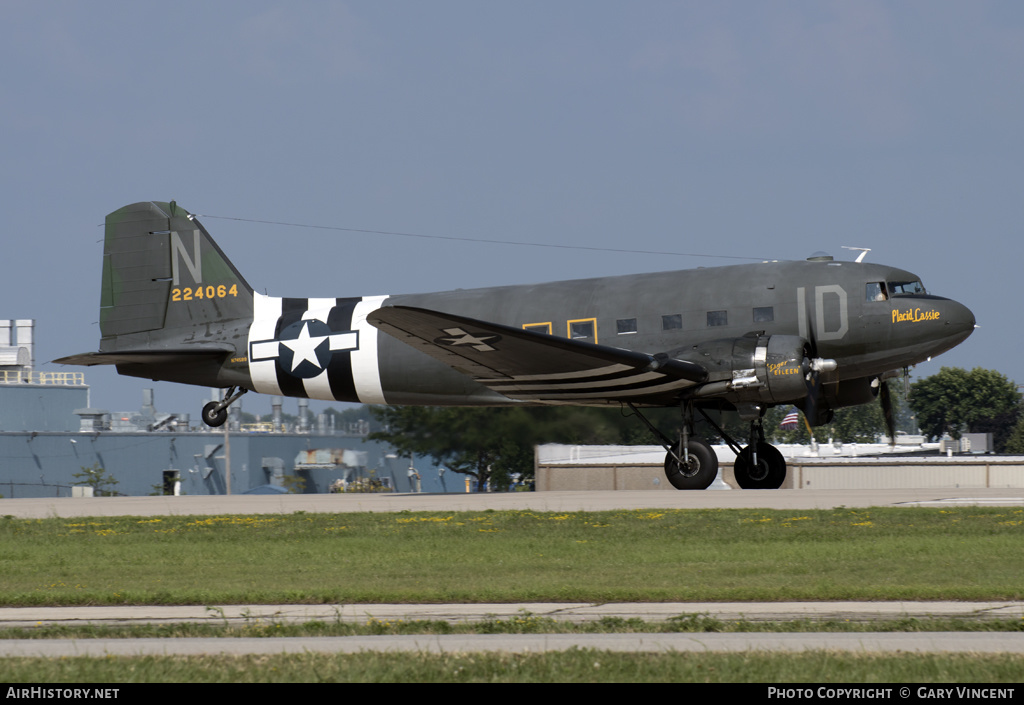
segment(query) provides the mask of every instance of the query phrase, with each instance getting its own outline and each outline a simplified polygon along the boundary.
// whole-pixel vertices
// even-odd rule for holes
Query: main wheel
[[[784,482],[786,475],[786,463],[780,451],[769,443],[761,441],[756,444],[757,462],[753,460],[755,446],[746,446],[737,457],[734,466],[734,471],[737,482],[742,489],[778,489]]]
[[[227,408],[216,411],[217,402],[209,402],[203,408],[201,414],[202,419],[205,424],[211,427],[218,427],[223,425],[227,419],[228,415]]]
[[[666,453],[665,466],[665,473],[668,480],[676,489],[685,490],[694,490],[705,489],[715,480],[718,470],[718,459],[711,446],[702,440],[690,439],[687,453],[688,463],[682,464],[670,453]]]

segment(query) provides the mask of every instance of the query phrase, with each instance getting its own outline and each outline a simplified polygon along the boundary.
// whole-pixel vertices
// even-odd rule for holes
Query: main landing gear
[[[718,458],[711,446],[704,440],[691,437],[693,432],[693,404],[687,404],[682,407],[683,411],[683,420],[680,428],[678,442],[667,448],[665,463],[665,471],[667,479],[677,489],[705,489],[713,483],[718,473]]]
[[[734,465],[734,473],[737,484],[743,489],[779,489],[786,478],[786,462],[779,450],[765,441],[762,426],[763,416],[759,416],[756,420],[751,421],[750,443],[738,452]]]
[[[701,439],[692,437],[693,431],[693,403],[686,403],[682,406],[683,418],[677,441],[673,441],[660,432],[631,402],[629,407],[661,441],[667,452],[664,465],[666,478],[677,490],[704,490],[713,483],[718,473],[718,458],[710,444]]]
[[[627,405],[661,441],[666,450],[665,473],[668,480],[677,490],[707,489],[714,481],[718,472],[718,459],[710,444],[702,439],[692,437],[694,404],[685,401],[681,407],[683,416],[678,440],[671,440],[663,434],[632,404]],[[743,489],[777,489],[782,486],[786,476],[786,463],[781,453],[773,446],[765,441],[762,422],[764,410],[759,410],[757,417],[750,421],[750,437],[748,445],[742,448],[700,408],[701,416],[717,431],[736,454],[734,472],[737,484]]]
[[[225,399],[221,401],[213,401],[206,404],[203,408],[201,414],[202,419],[205,424],[211,427],[220,427],[226,422],[228,415],[228,407],[249,390],[232,385],[227,391],[225,395]]]
[[[670,483],[677,489],[683,490],[690,489],[705,489],[713,483],[718,473],[718,459],[714,451],[707,442],[699,439],[689,439],[688,445],[681,442],[673,449],[667,452],[665,462],[665,474]]]

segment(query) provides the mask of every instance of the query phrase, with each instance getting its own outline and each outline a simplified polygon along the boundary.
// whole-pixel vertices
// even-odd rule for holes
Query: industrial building
[[[242,425],[236,405],[228,424],[212,430],[186,414],[158,412],[152,390],[145,390],[140,409],[120,413],[92,408],[84,372],[45,372],[34,369],[34,320],[0,319],[0,496],[7,498],[32,497],[60,497],[106,493],[136,496],[156,494],[239,494],[248,492],[415,491],[433,492],[465,491],[459,478],[443,476],[424,459],[397,458],[387,445],[367,440],[368,426],[364,423],[336,429],[332,424],[333,416],[311,417],[306,400],[298,400],[298,421],[290,425],[282,422],[281,399],[275,397],[273,419],[263,423]]]
[[[908,488],[961,489],[1024,488],[1024,457],[992,455],[985,453],[940,454],[939,444],[929,444],[929,448],[892,448],[887,444],[849,444],[845,446],[828,444],[820,446],[780,445],[779,449],[787,460],[788,470],[782,489],[904,489]],[[660,490],[677,491],[664,477],[664,449],[659,446],[578,446],[547,444],[536,448],[536,491],[625,490]],[[733,470],[734,454],[727,445],[713,446],[719,460],[719,475],[709,490],[739,489]]]

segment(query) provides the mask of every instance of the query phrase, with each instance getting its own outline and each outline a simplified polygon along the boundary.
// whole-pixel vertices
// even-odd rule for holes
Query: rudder
[[[195,217],[172,202],[141,202],[124,207],[106,216],[100,320],[102,340],[101,351],[156,342],[157,330],[205,328],[202,335],[216,338],[226,322],[252,317],[253,291]]]

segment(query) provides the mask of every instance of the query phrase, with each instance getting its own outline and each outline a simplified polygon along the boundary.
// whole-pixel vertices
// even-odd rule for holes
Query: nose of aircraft
[[[976,320],[972,311],[964,305],[948,298],[943,303],[941,310],[941,318],[947,331],[943,334],[944,350],[951,348],[967,339],[976,327]]]
[[[900,349],[903,359],[913,358],[917,362],[933,357],[949,350],[967,339],[975,328],[975,318],[973,312],[961,303],[950,299],[933,296],[920,297],[900,297],[892,311],[893,330],[895,347]]]

